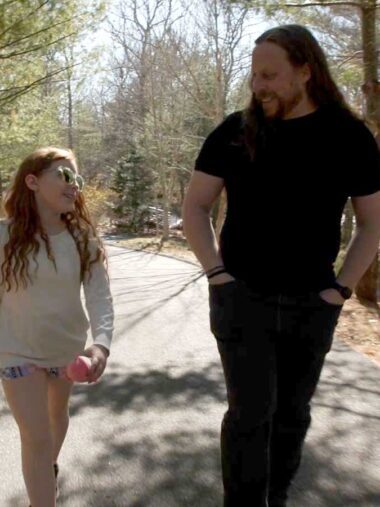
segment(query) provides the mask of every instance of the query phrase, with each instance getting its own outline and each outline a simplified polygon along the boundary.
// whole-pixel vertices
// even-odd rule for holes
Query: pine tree
[[[143,157],[137,153],[137,149],[133,148],[128,155],[117,162],[116,167],[111,169],[113,176],[113,180],[110,188],[115,191],[118,197],[112,208],[116,216],[123,219],[123,222],[128,229],[133,232],[137,232],[142,229],[148,216],[148,205],[152,199],[152,173],[146,168]]]

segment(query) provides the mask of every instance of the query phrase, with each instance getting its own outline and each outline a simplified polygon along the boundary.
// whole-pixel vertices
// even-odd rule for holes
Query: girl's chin
[[[71,205],[67,205],[61,208],[59,211],[60,214],[65,214],[71,212],[73,212],[75,209],[74,203]]]

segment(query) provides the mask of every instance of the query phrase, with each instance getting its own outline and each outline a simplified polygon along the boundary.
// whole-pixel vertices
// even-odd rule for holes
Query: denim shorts
[[[45,371],[49,377],[62,378],[68,380],[66,373],[66,367],[42,367],[32,364],[23,364],[25,365],[0,368],[0,380],[11,380],[27,376],[32,374],[37,371]]]

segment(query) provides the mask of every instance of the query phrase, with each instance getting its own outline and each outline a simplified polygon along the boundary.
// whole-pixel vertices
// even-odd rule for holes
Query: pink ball
[[[75,382],[85,382],[88,380],[88,376],[91,365],[91,361],[89,357],[85,356],[78,356],[75,360],[68,364],[66,370],[67,375],[70,379]]]

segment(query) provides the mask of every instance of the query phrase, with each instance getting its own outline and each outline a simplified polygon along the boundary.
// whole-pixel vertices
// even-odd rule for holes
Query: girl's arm
[[[93,345],[88,348],[85,352],[92,360],[92,365],[90,373],[90,381],[96,380],[104,371],[109,353],[113,332],[114,324],[114,317],[113,304],[108,275],[103,262],[100,260],[91,265],[91,275],[86,274],[85,280],[83,284],[85,297],[85,303],[89,317],[93,341]]]

